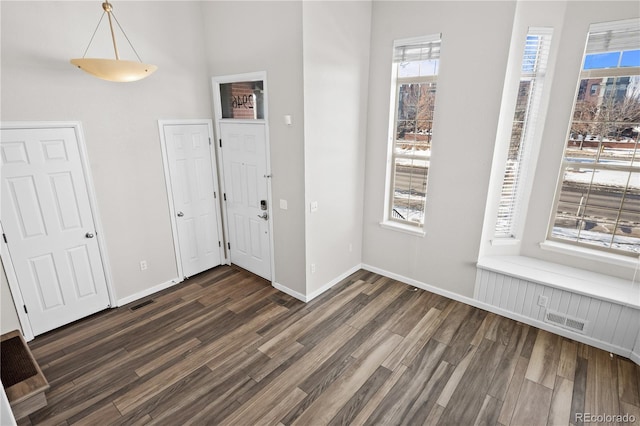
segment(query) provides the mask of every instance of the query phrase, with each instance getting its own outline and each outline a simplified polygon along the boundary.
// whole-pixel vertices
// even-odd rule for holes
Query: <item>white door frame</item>
[[[88,195],[89,205],[92,213],[98,246],[105,277],[110,307],[117,306],[108,256],[106,242],[101,221],[90,167],[81,123],[76,121],[62,122],[36,122],[26,121],[24,122],[0,122],[0,129],[37,129],[70,128],[74,130],[79,151],[80,162],[82,167],[84,180]],[[0,253],[16,310],[25,340],[30,341],[34,336],[28,316],[23,310],[24,303],[7,244],[1,239]]]
[[[271,173],[270,149],[268,99],[268,92],[267,75],[266,71],[257,71],[259,72],[246,73],[212,77],[212,86],[215,128],[217,137],[219,142],[221,133],[220,126],[221,122],[261,124],[264,126],[265,140],[266,164],[267,178],[267,195],[269,222],[269,240],[271,279],[272,285],[276,283],[275,272],[274,238],[273,225],[274,211],[271,182],[272,171]],[[247,82],[249,81],[262,81],[264,94],[263,103],[264,119],[249,120],[231,119],[222,119],[222,106],[220,92],[220,84],[239,82]],[[216,143],[216,149],[218,161],[218,168],[220,176],[220,188],[225,192],[225,181],[224,170],[222,160],[222,152],[220,143]],[[222,209],[224,226],[225,253],[228,253],[228,247],[229,235],[226,205]],[[225,257],[227,260],[227,265],[231,263],[230,255]]]
[[[214,137],[212,119],[170,119],[168,120],[158,120],[160,138],[163,161],[166,190],[167,191],[175,255],[178,273],[178,282],[184,281],[184,275],[182,266],[180,249],[179,245],[176,216],[175,208],[173,204],[173,190],[171,184],[169,165],[165,135],[164,134],[164,126],[171,125],[207,125],[209,136],[213,145]],[[210,152],[210,159],[214,167],[212,167],[213,172],[214,197],[216,200],[215,206],[217,217],[221,218],[220,186],[218,182],[218,163],[213,148]],[[228,263],[226,252],[221,246],[221,257],[223,265]],[[224,237],[221,220],[217,220],[218,234],[222,237]]]

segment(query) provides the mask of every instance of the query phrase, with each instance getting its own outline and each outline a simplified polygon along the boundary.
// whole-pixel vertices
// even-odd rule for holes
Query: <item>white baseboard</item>
[[[117,300],[117,307],[119,307],[130,303],[150,295],[170,287],[184,281],[177,277],[173,279],[164,283],[159,284],[155,286],[129,296]]]
[[[476,300],[450,291],[421,282],[411,278],[407,277],[367,264],[363,264],[362,269],[382,275],[427,291],[438,294],[457,301],[471,305],[476,306],[474,303],[481,303]]]
[[[319,289],[313,292],[307,296],[307,301],[310,301],[332,288],[334,286],[342,281],[349,276],[361,269],[362,269],[362,264],[357,264],[348,270],[332,280],[323,286]]]
[[[306,303],[312,300],[328,290],[352,274],[363,268],[362,267],[362,264],[357,264],[329,282],[317,290],[308,295],[303,294],[276,282],[272,283],[273,287],[297,299]]]
[[[368,271],[373,272],[433,293],[476,307],[544,330],[579,342],[584,343],[609,352],[628,358],[640,365],[640,355],[632,353],[629,349],[617,346],[583,335],[566,330],[541,321],[493,306],[477,300],[430,285],[421,282],[407,277],[366,264],[362,264],[362,268]]]
[[[308,301],[306,296],[303,294],[289,288],[276,282],[273,282],[273,287],[280,291],[281,291],[301,301],[306,303]]]

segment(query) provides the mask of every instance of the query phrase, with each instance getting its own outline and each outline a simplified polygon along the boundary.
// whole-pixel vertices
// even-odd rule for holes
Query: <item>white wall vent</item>
[[[585,334],[588,326],[588,321],[581,319],[573,318],[563,314],[556,312],[547,310],[545,314],[544,321],[548,323],[557,325],[580,333]]]

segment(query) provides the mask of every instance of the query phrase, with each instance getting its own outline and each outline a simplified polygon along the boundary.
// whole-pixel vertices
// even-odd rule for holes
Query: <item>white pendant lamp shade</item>
[[[107,0],[102,5],[104,12],[95,30],[85,51],[86,54],[105,14],[107,15],[115,55],[115,59],[97,58],[81,58],[71,59],[71,63],[86,72],[100,79],[116,82],[130,82],[140,80],[147,77],[157,70],[157,66],[143,63],[135,49],[113,13],[112,6]],[[139,62],[120,59],[116,42],[112,21],[112,16],[134,52],[138,58]]]
[[[78,58],[69,61],[74,65],[86,72],[101,79],[116,82],[130,82],[143,79],[150,75],[157,70],[158,66],[131,61],[111,59],[89,58]]]

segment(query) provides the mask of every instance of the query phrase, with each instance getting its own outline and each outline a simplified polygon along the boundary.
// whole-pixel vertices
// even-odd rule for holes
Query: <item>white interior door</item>
[[[188,277],[221,264],[223,259],[220,234],[219,217],[216,195],[216,182],[214,177],[217,172],[213,161],[210,140],[210,127],[206,124],[186,124],[174,125],[164,124],[163,129],[170,180],[179,251],[179,259],[183,276]]]
[[[104,309],[110,305],[105,274],[100,251],[75,129],[70,127],[46,129],[2,129],[0,139],[2,168],[1,175],[1,202],[0,217],[7,240],[7,245],[33,333],[38,335]]]
[[[271,280],[271,255],[270,251],[268,189],[265,125],[261,123],[246,123],[220,122],[225,188],[228,232],[231,262],[266,279]]]

